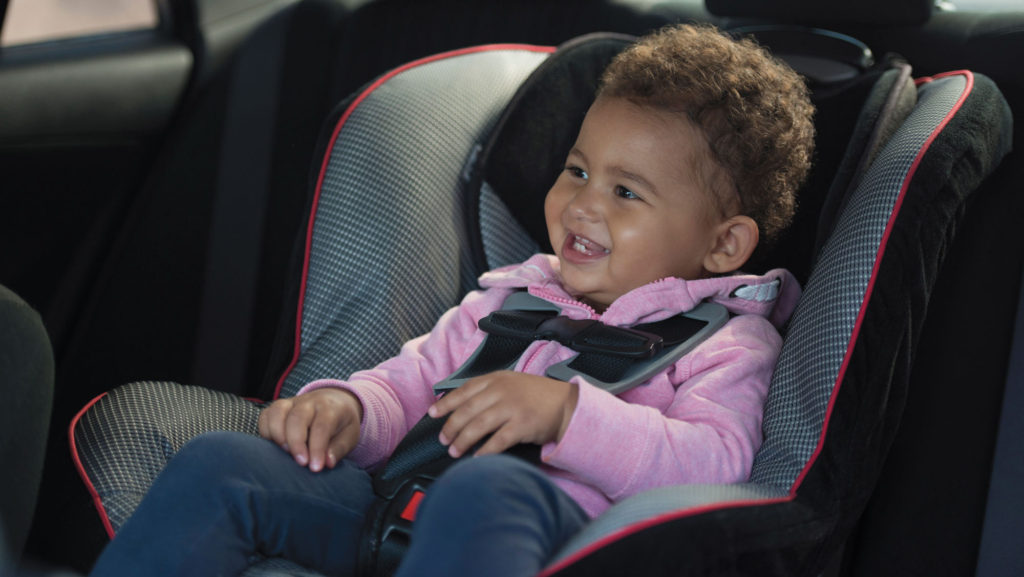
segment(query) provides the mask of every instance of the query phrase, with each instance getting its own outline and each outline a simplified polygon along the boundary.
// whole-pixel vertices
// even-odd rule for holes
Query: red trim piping
[[[681,518],[734,508],[775,504],[792,500],[791,496],[784,497],[745,500],[699,506],[688,509],[684,509],[641,521],[623,528],[618,531],[607,535],[587,545],[572,555],[544,569],[537,577],[547,577],[573,564],[577,561],[614,542],[653,526]]]
[[[538,577],[548,577],[565,568],[603,547],[653,526],[678,519],[726,509],[750,506],[761,506],[793,501],[800,486],[822,451],[834,405],[852,354],[853,346],[859,335],[888,240],[910,184],[924,156],[937,136],[958,112],[973,89],[974,77],[970,70],[957,70],[917,80],[915,84],[920,85],[941,78],[960,75],[966,77],[966,84],[960,97],[942,121],[932,132],[920,148],[906,175],[879,244],[868,285],[834,386],[826,411],[825,418],[816,448],[789,490],[789,494],[785,497],[733,502],[716,505],[709,505],[665,513],[622,528],[599,539],[544,570]]]
[[[339,119],[334,129],[322,160],[311,209],[311,215],[316,214],[328,162],[336,140],[343,126],[354,111],[372,92],[397,75],[410,69],[439,60],[475,53],[502,50],[519,50],[532,52],[553,53],[556,47],[522,44],[489,44],[440,53],[413,61],[392,70],[379,78],[355,98]],[[312,237],[315,218],[310,217],[306,233],[306,244],[297,311],[292,360],[279,378],[272,398],[277,400],[287,377],[297,364],[301,349],[302,314],[307,285]]]
[[[82,416],[108,393],[104,392],[95,398],[82,408],[74,417],[71,422],[68,430],[69,444],[72,458],[77,471],[91,496],[94,506],[99,514],[103,526],[107,533],[109,538],[113,539],[115,532],[108,516],[102,503],[101,497],[85,471],[77,450],[74,432]]]
[[[940,78],[959,75],[964,76],[966,81],[962,94],[944,118],[921,146],[904,180],[883,234],[866,291],[837,380],[837,385],[833,389],[826,413],[821,435],[817,447],[790,489],[791,494],[795,497],[795,493],[822,450],[829,422],[836,398],[852,355],[852,344],[856,342],[877,277],[883,255],[896,218],[898,216],[908,188],[923,158],[933,142],[957,113],[973,89],[974,79],[973,75],[968,69],[940,74],[926,79],[917,86]]]

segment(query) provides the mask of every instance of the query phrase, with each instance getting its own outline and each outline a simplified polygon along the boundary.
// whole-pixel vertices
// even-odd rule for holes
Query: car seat
[[[839,158],[820,158],[798,219],[799,242],[814,247],[817,228],[827,237],[818,255],[791,264],[781,246],[758,260],[805,271],[806,291],[791,322],[766,406],[765,439],[748,484],[665,487],[627,499],[593,522],[562,551],[544,574],[817,574],[829,561],[864,506],[897,425],[915,345],[932,285],[970,194],[1009,149],[1009,112],[996,87],[984,77],[965,71],[912,83],[907,65],[895,62],[818,91],[819,137],[847,142]],[[295,327],[281,340],[292,353],[274,396],[290,395],[313,378],[344,375],[393,355],[404,341],[424,332],[471,287],[481,271],[519,260],[546,246],[541,201],[586,111],[600,70],[628,39],[599,35],[571,42],[558,49],[511,45],[471,48],[412,62],[385,75],[343,103],[327,121],[320,166],[294,276]],[[76,418],[69,433],[76,461],[111,536],[126,520],[168,458],[190,438],[208,429],[255,431],[260,405],[223,392],[160,381],[124,385],[92,401]],[[268,559],[246,574],[261,575],[289,564]],[[848,122],[846,133],[823,131],[822,121]],[[828,186],[813,186],[832,174],[841,175]],[[854,94],[860,116],[847,113]]]

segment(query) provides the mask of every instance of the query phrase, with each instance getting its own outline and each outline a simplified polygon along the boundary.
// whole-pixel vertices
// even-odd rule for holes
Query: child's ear
[[[704,265],[705,269],[714,274],[723,274],[735,271],[742,267],[750,257],[759,242],[759,231],[756,222],[748,216],[742,215],[736,215],[724,221],[717,226],[714,246],[705,256]]]

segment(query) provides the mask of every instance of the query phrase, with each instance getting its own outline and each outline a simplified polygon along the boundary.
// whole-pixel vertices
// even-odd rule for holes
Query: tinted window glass
[[[158,20],[155,0],[9,0],[6,16],[0,36],[0,44],[5,46],[88,35],[156,27]]]

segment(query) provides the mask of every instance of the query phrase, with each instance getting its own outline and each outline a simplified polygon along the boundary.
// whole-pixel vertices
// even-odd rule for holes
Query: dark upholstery
[[[4,395],[0,409],[0,460],[5,464],[0,478],[0,573],[8,562],[13,563],[21,556],[33,517],[43,465],[43,458],[50,418],[54,376],[54,362],[49,338],[38,313],[19,296],[0,284],[0,394]]]

